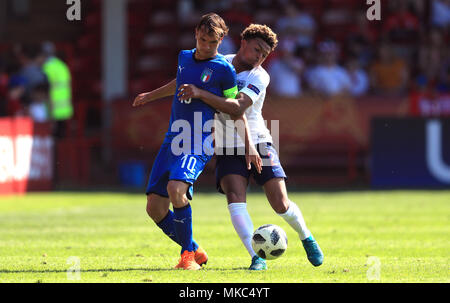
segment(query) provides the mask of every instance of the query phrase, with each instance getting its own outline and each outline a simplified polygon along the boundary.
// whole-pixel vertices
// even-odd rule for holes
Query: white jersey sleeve
[[[260,98],[263,93],[265,96],[265,93],[270,81],[270,77],[268,73],[261,69],[257,69],[251,71],[248,75],[245,85],[240,91],[240,92],[245,94],[252,100],[253,104]]]

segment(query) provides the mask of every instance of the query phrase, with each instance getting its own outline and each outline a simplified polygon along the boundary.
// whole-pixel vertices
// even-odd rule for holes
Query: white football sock
[[[311,234],[307,227],[302,214],[299,208],[298,207],[294,202],[290,201],[289,207],[287,211],[283,214],[279,214],[299,235],[300,239],[303,240],[309,237]]]
[[[251,257],[255,256],[256,254],[253,249],[251,243],[253,232],[253,224],[251,219],[247,211],[247,204],[244,202],[232,203],[228,205],[228,209],[230,213],[232,223],[236,231]]]

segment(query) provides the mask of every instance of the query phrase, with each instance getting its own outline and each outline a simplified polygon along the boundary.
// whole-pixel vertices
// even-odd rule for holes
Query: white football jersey
[[[264,120],[262,114],[262,109],[266,94],[266,90],[270,81],[270,77],[263,67],[259,66],[250,70],[244,71],[237,74],[238,91],[245,94],[251,99],[253,103],[245,112],[249,127],[253,143],[256,144],[267,142],[272,143],[272,138]],[[234,126],[234,122],[228,114],[220,112],[216,114],[215,125],[215,143],[216,147],[243,147],[244,143],[235,130]],[[231,63],[236,54],[225,55],[226,60]]]

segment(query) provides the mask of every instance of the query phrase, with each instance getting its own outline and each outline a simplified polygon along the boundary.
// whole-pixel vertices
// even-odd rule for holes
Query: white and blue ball
[[[268,260],[272,260],[278,258],[286,251],[288,242],[286,234],[282,228],[276,225],[271,224],[267,224],[262,226],[255,230],[253,234],[251,243],[254,251],[256,252],[258,256],[264,259]]]

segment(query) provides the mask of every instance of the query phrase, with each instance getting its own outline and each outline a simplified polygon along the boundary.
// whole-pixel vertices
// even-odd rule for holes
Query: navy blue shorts
[[[230,174],[235,174],[240,175],[247,179],[252,175],[258,185],[263,186],[268,181],[274,178],[281,178],[288,179],[281,165],[277,152],[271,143],[261,143],[255,146],[263,162],[262,170],[261,174],[259,174],[253,164],[250,170],[247,169],[245,158],[245,155],[242,155],[242,149],[240,149],[240,153],[238,155],[238,149],[236,148],[227,151],[223,150],[222,155],[216,155],[216,185],[217,189],[220,193],[224,193],[220,185],[220,182],[223,177]]]

